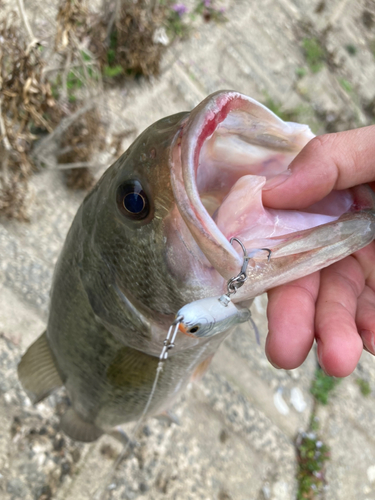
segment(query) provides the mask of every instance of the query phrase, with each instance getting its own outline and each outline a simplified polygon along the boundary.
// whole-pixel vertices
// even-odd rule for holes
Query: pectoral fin
[[[207,358],[202,361],[195,369],[191,377],[191,381],[194,382],[200,381],[208,369],[211,362],[213,358],[214,354],[210,354]]]
[[[105,432],[93,424],[84,420],[81,416],[77,414],[73,408],[69,408],[62,417],[60,422],[60,426],[64,433],[73,439],[78,441],[87,442],[91,442],[96,440]]]
[[[140,389],[148,386],[151,388],[153,381],[154,381],[159,360],[158,358],[147,354],[129,347],[123,347],[117,351],[117,353],[112,363],[107,370],[107,378],[108,382],[115,386],[124,388],[128,387],[132,389]]]
[[[18,376],[23,387],[31,400],[34,404],[40,401],[46,397],[57,388],[63,385],[61,378],[57,370],[53,355],[49,346],[45,331],[28,349],[22,358],[18,366]]]

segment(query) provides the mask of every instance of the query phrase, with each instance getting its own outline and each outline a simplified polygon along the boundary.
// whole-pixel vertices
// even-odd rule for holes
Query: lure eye
[[[117,204],[121,212],[127,217],[133,220],[141,220],[147,217],[150,211],[150,208],[148,198],[139,181],[132,180],[125,182],[118,187],[116,198]]]
[[[195,333],[199,330],[199,326],[197,325],[193,327],[188,330],[190,334],[191,333]]]

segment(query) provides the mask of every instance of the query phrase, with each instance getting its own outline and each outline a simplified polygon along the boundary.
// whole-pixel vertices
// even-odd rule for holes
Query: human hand
[[[327,374],[339,377],[347,376],[354,370],[359,360],[363,347],[375,355],[375,241],[368,246],[321,271],[268,291],[269,302],[268,307],[269,332],[266,343],[266,353],[271,363],[279,368],[292,369],[303,363],[316,338],[319,363]],[[344,189],[367,182],[375,188],[375,125],[350,131],[319,136],[310,141],[290,165],[291,176],[263,194],[263,202],[268,207],[280,209],[302,209],[320,200],[333,189]]]

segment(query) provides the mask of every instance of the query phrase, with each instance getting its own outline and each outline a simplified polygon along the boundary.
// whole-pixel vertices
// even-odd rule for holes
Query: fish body
[[[372,241],[375,233],[374,200],[369,187],[332,194],[328,202],[303,215],[277,214],[261,205],[261,190],[268,181],[286,170],[290,162],[313,136],[307,126],[284,122],[256,101],[236,92],[224,91],[211,95],[190,113],[181,113],[162,119],[144,131],[129,148],[105,173],[83,202],[74,219],[55,269],[47,329],[23,356],[18,369],[20,380],[33,402],[38,402],[60,385],[64,385],[73,405],[61,419],[62,430],[75,439],[91,442],[116,425],[139,418],[148,400],[166,333],[179,310],[190,303],[225,293],[227,281],[241,271],[242,257],[228,241],[234,237],[240,237],[247,250],[267,247],[273,252],[270,260],[260,252],[254,254],[247,267],[247,280],[233,297],[241,322],[249,319],[246,311],[252,298],[272,287],[311,273],[349,254]],[[148,409],[148,415],[155,415],[167,409],[190,380],[203,372],[221,343],[231,331],[231,322],[215,331],[215,335],[190,337],[179,332],[159,379],[154,396]]]

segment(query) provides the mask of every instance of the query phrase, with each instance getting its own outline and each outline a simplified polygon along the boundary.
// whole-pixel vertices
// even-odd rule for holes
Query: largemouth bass
[[[272,253],[270,261],[266,252],[255,252],[247,266],[247,280],[232,298],[232,302],[244,309],[252,298],[275,286],[309,274],[342,258],[371,242],[375,233],[374,196],[367,186],[332,193],[320,202],[302,212],[268,209],[262,205],[262,192],[275,177],[286,171],[291,161],[313,136],[307,125],[284,122],[262,105],[248,97],[232,91],[222,91],[209,96],[192,111],[177,114],[160,120],[144,131],[130,147],[104,174],[78,210],[55,269],[47,329],[23,356],[19,366],[19,378],[34,404],[64,384],[73,405],[61,419],[62,429],[75,440],[92,441],[119,424],[139,418],[148,400],[166,333],[180,308],[192,302],[225,293],[228,279],[239,274],[243,261],[242,251],[228,240],[237,236],[249,252],[255,248],[268,248]],[[204,372],[216,350],[232,329],[228,328],[210,336],[187,336],[180,330],[157,384],[155,395],[148,408],[148,416],[157,415],[167,409],[190,380]]]

